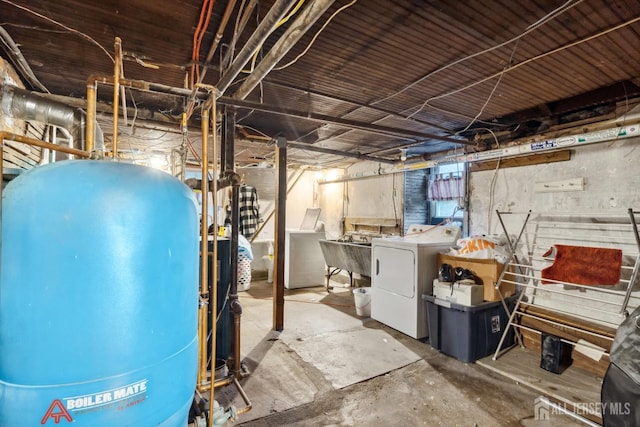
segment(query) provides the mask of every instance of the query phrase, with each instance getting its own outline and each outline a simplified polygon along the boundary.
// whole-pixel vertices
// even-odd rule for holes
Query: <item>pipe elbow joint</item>
[[[235,299],[230,302],[230,309],[234,315],[241,315],[242,313],[242,307],[240,301],[237,299]]]
[[[237,186],[241,184],[241,175],[234,171],[226,171],[225,173],[227,174],[227,178],[231,186]]]

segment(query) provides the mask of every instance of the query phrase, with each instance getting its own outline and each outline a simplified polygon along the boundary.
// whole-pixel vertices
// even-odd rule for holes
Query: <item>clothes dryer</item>
[[[461,235],[460,227],[450,226],[411,226],[406,236],[402,237],[376,238],[372,239],[372,290],[371,313],[372,318],[416,339],[428,337],[428,329],[426,307],[422,298],[422,294],[432,295],[433,280],[438,276],[437,254],[450,248]]]

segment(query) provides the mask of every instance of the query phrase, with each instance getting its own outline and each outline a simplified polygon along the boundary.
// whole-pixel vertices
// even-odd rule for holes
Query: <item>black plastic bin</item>
[[[439,300],[432,296],[424,295],[422,296],[427,308],[430,346],[463,362],[470,363],[494,353],[508,322],[508,316],[501,302],[487,302],[472,306],[466,306]],[[502,347],[507,347],[513,344],[513,328],[511,328]],[[505,299],[510,309],[515,305],[516,296]]]

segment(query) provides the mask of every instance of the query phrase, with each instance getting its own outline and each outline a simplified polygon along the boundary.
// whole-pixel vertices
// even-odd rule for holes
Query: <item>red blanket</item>
[[[542,256],[552,256],[555,250],[555,258],[553,264],[541,271],[542,284],[551,284],[547,279],[577,284],[614,286],[619,282],[622,262],[622,250],[616,249],[559,245],[555,245]]]

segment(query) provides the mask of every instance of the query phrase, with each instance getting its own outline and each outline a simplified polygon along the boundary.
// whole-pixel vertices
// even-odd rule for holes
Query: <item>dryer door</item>
[[[416,258],[414,250],[394,247],[378,246],[373,246],[372,251],[372,286],[404,297],[411,298],[415,297],[415,278]]]

